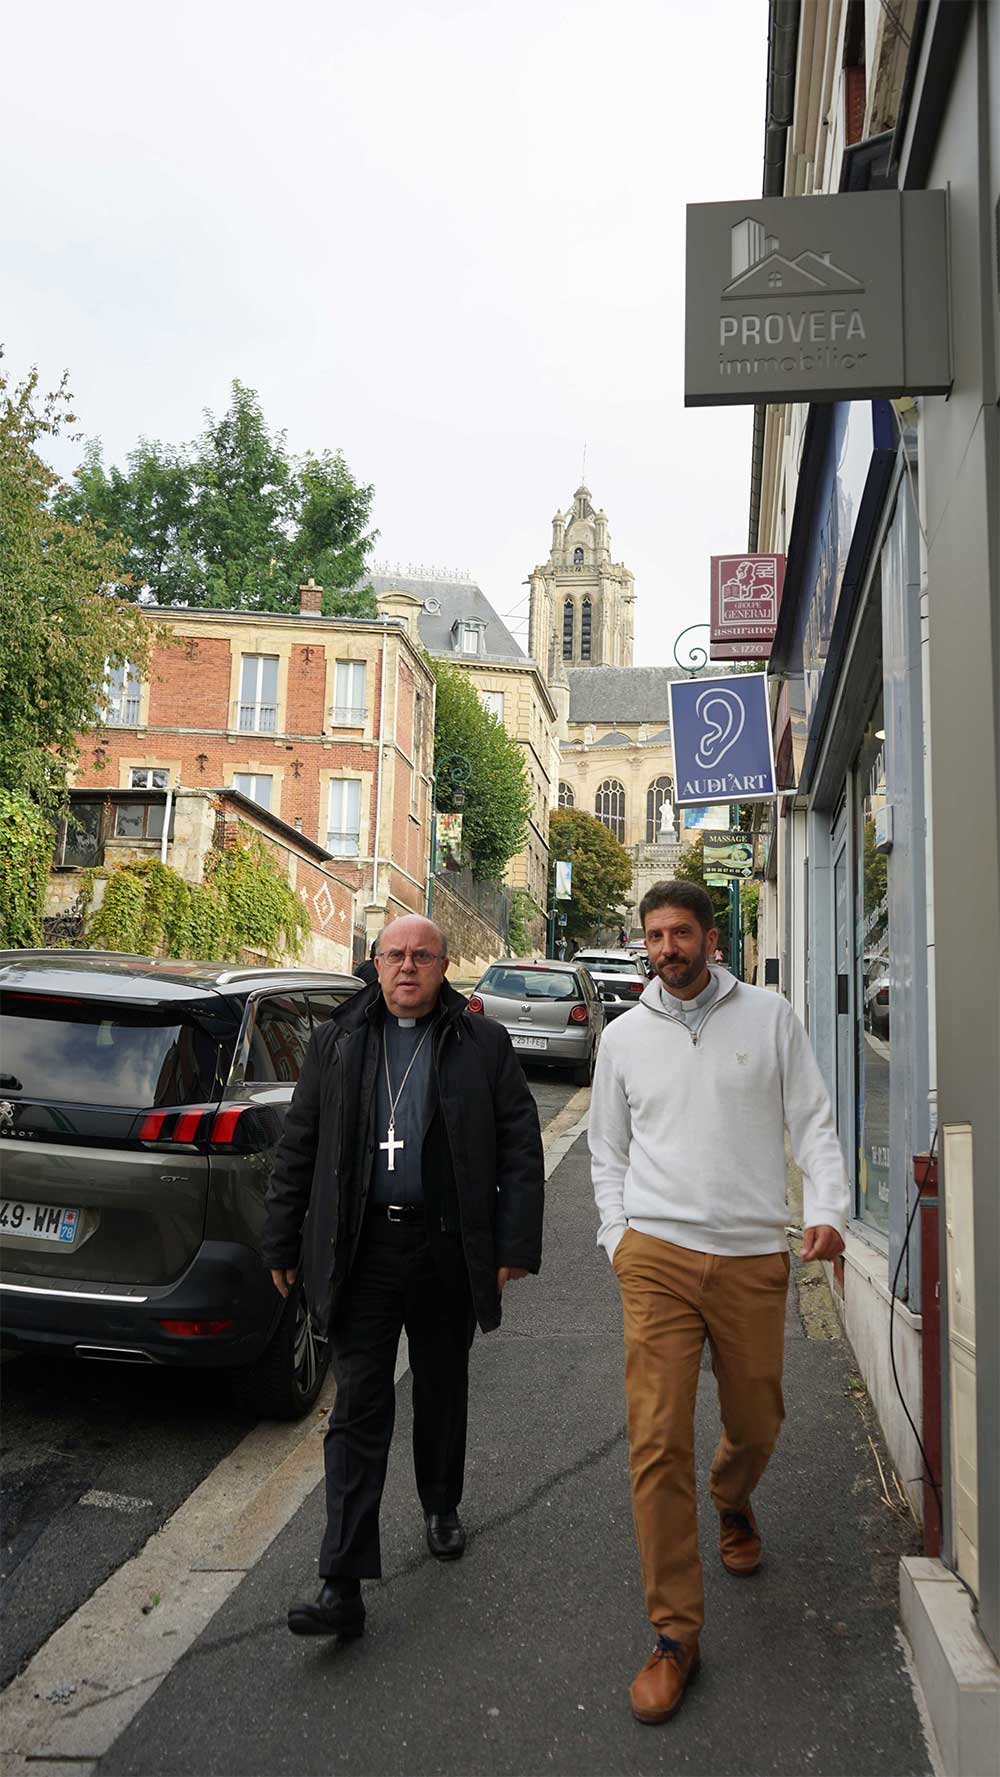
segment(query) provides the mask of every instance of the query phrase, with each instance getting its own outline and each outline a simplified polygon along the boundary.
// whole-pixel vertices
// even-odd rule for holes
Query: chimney
[[[322,600],[323,588],[317,585],[311,575],[309,581],[298,588],[300,600],[300,616],[320,616]]]

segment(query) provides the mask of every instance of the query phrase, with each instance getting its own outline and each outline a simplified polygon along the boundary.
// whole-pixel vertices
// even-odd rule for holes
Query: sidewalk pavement
[[[290,1637],[284,1619],[289,1601],[313,1594],[324,1512],[318,1487],[99,1765],[100,1774],[201,1776],[443,1777],[680,1772],[705,1776],[915,1777],[932,1769],[896,1626],[897,1560],[914,1547],[913,1533],[885,1506],[865,1425],[853,1395],[850,1349],[843,1341],[805,1337],[794,1287],[788,1301],[785,1429],[754,1503],[765,1535],[765,1566],[750,1582],[729,1577],[719,1563],[706,1475],[718,1430],[713,1378],[706,1366],[699,1398],[698,1442],[707,1605],[702,1672],[675,1720],[661,1728],[640,1727],[629,1714],[627,1686],[653,1645],[641,1593],[629,1502],[622,1377],[621,1315],[614,1275],[595,1243],[585,1137],[579,1140],[550,1180],[543,1275],[510,1287],[503,1330],[474,1344],[465,1520],[470,1539],[464,1560],[444,1566],[427,1556],[410,1466],[410,1378],[399,1384],[397,1427],[382,1514],[384,1579],[367,1586],[368,1633],[345,1647]]]

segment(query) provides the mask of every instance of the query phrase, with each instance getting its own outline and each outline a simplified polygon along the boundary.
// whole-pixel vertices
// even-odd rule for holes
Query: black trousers
[[[371,1216],[366,1223],[342,1306],[330,1329],[331,1363],[338,1391],[325,1442],[327,1524],[319,1562],[321,1577],[380,1577],[379,1511],[395,1417],[394,1371],[401,1330],[406,1329],[413,1386],[413,1457],[418,1496],[426,1514],[456,1509],[463,1491],[467,1425],[468,1358],[476,1324],[460,1236],[436,1233]]]

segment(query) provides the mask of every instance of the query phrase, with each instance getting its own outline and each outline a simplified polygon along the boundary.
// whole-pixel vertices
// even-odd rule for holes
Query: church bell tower
[[[612,563],[607,514],[593,509],[591,491],[583,484],[576,490],[570,510],[556,513],[552,522],[552,543],[548,561],[533,570],[530,583],[529,649],[550,680],[557,669],[613,665],[630,667],[633,663],[633,575],[622,563]]]

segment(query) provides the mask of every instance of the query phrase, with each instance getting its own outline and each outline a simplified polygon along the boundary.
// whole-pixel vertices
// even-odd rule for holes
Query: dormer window
[[[479,655],[484,653],[484,639],[485,623],[475,620],[459,619],[452,625],[453,644],[455,652],[465,655]]]

